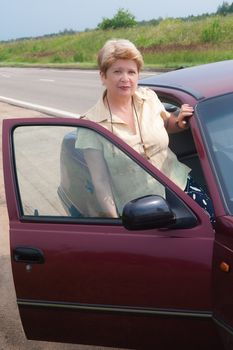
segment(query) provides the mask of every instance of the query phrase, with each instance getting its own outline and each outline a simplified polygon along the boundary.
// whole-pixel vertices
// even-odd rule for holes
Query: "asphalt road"
[[[97,100],[103,91],[103,87],[100,80],[98,71],[94,70],[67,70],[57,69],[21,68],[4,68],[0,67],[0,101],[7,101],[8,98],[12,101],[16,100],[17,105],[27,106],[33,104],[33,110],[37,109],[49,112],[48,109],[56,115],[68,116],[68,113],[81,114],[88,110]],[[143,72],[140,76],[143,77],[154,74],[156,72]]]
[[[89,70],[60,70],[32,68],[0,68],[0,99],[1,96],[26,102],[32,104],[34,104],[57,110],[62,110],[74,113],[83,113],[91,106],[92,106],[100,95],[102,90],[102,86],[97,71]]]

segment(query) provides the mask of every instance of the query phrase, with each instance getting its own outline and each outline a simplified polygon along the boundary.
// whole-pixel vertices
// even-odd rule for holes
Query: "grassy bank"
[[[126,38],[134,42],[138,48],[142,51],[145,62],[145,67],[160,68],[175,68],[181,66],[188,66],[233,58],[233,15],[226,16],[211,16],[201,19],[184,20],[178,19],[166,19],[155,25],[139,25],[129,29],[110,30],[106,31],[100,30],[95,30],[68,35],[61,35],[0,43],[0,65],[36,65],[41,64],[48,65],[78,67],[95,67],[96,63],[96,54],[105,41],[110,38]]]

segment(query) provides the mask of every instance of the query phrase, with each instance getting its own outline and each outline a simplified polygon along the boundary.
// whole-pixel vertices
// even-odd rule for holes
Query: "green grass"
[[[131,40],[142,51],[145,63],[145,67],[160,68],[175,68],[181,66],[188,66],[233,58],[233,15],[226,16],[210,16],[200,19],[185,20],[179,19],[166,19],[155,25],[136,26],[128,29],[110,30],[105,31],[99,30],[94,30],[68,35],[61,35],[0,43],[0,65],[38,65],[87,68],[96,66],[96,57],[98,51],[107,39],[114,38],[125,38]]]

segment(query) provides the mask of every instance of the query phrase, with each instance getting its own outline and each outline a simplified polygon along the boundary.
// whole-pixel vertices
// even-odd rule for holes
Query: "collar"
[[[136,91],[135,92],[134,96],[133,96],[135,104],[137,104],[137,103],[141,105],[146,100],[150,98],[151,94],[149,89],[145,87],[138,87]]]
[[[110,117],[108,108],[105,106],[104,101],[105,95],[106,97],[107,90],[105,90],[102,96],[98,101],[94,107],[92,108],[85,114],[87,118],[88,119],[98,123],[105,121],[111,121],[111,117]],[[148,99],[149,98],[148,89],[143,87],[138,87],[133,96],[134,101],[136,108],[142,105],[144,101]],[[112,121],[115,123],[124,123],[121,119],[114,115],[112,115]]]

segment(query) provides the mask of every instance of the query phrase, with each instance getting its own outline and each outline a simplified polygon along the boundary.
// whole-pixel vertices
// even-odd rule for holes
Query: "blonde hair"
[[[108,40],[100,50],[98,54],[98,64],[100,71],[106,74],[107,71],[109,67],[119,59],[126,59],[135,61],[136,64],[139,72],[142,68],[144,63],[143,58],[140,52],[133,43],[128,40],[124,39],[111,39],[113,40]]]

